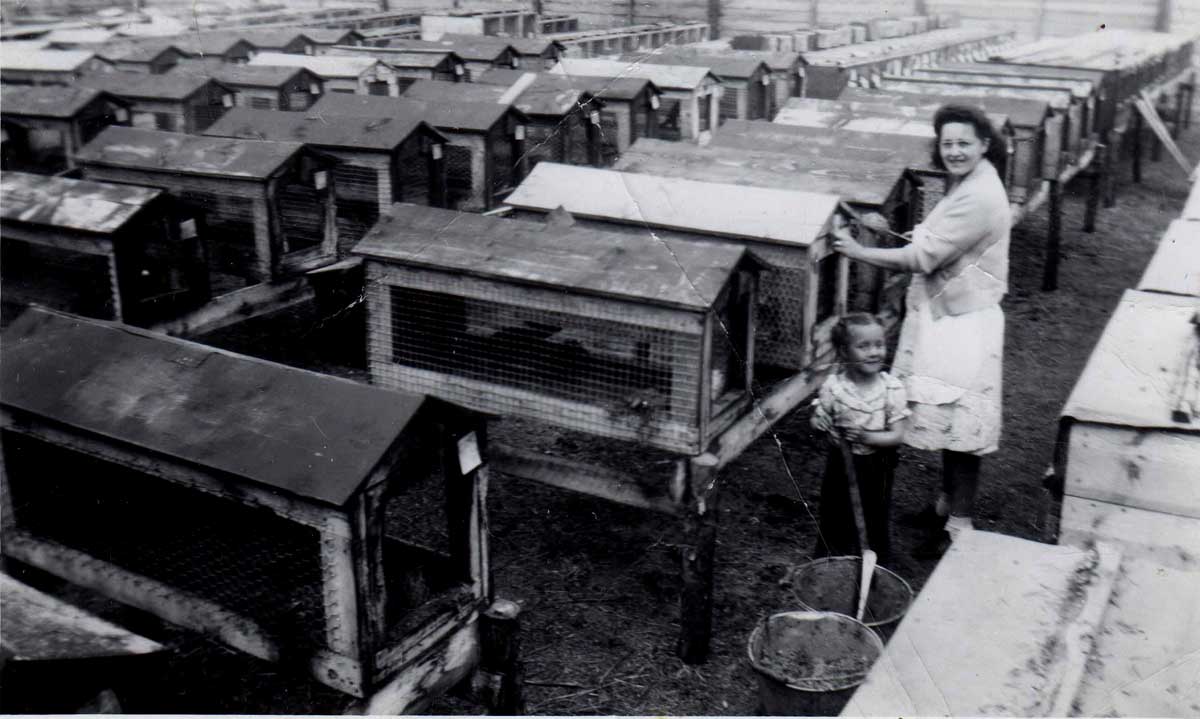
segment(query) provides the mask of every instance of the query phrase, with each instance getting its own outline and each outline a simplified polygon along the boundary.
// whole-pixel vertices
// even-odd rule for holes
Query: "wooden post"
[[[1117,167],[1119,160],[1123,134],[1114,129],[1108,132],[1108,141],[1105,146],[1102,169],[1105,175],[1103,183],[1104,187],[1104,207],[1111,208],[1116,205]]]
[[[364,680],[368,682],[374,671],[375,654],[385,640],[386,628],[387,585],[383,571],[384,494],[386,482],[362,491],[353,507],[351,519],[351,546],[353,553],[355,591],[357,595],[358,647]]]
[[[1187,100],[1186,109],[1184,116],[1184,128],[1191,128],[1191,118],[1193,110],[1193,104],[1197,80],[1194,71],[1190,78],[1186,83]]]
[[[1133,183],[1140,184],[1142,180],[1142,141],[1143,121],[1140,112],[1136,107],[1131,105],[1133,125],[1131,129],[1133,135],[1132,140],[1132,172],[1131,174]]]
[[[524,666],[520,659],[520,606],[514,602],[498,598],[480,616],[480,692],[482,700],[490,713],[509,716],[524,714],[523,681]]]
[[[1061,207],[1062,189],[1058,179],[1051,179],[1049,183],[1049,201],[1048,205],[1049,221],[1046,255],[1044,262],[1044,271],[1042,287],[1042,291],[1053,291],[1057,289],[1058,273],[1058,267],[1060,256],[1061,234]]]
[[[1170,32],[1170,28],[1172,23],[1172,0],[1158,0],[1155,24],[1155,31],[1160,32]]]
[[[1108,161],[1108,148],[1104,145],[1096,145],[1092,168],[1089,170],[1090,184],[1084,219],[1083,232],[1094,233],[1096,219],[1105,177],[1108,171],[1107,165]]]
[[[710,32],[710,38],[716,39],[720,37],[721,31],[720,25],[722,10],[721,4],[722,0],[707,0],[707,16]]]
[[[1175,100],[1175,109],[1171,132],[1172,137],[1177,138],[1181,132],[1185,108],[1184,95],[1186,91],[1183,82],[1176,87]]]
[[[713,569],[717,529],[718,465],[716,457],[710,454],[682,461],[686,463],[686,479],[680,510],[683,518],[682,557],[682,587],[680,599],[680,633],[677,652],[682,660],[691,664],[701,663],[707,658],[712,631]]]

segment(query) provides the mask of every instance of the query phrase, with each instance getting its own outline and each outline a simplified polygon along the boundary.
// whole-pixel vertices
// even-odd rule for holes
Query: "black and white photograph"
[[[1200,717],[1200,0],[0,0],[0,714],[981,717]]]

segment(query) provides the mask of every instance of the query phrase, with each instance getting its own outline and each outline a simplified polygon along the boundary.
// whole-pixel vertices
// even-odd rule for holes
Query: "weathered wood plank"
[[[367,715],[395,715],[420,713],[437,697],[467,677],[479,661],[480,651],[478,639],[478,614],[473,614],[467,623],[455,625],[453,632],[441,638],[421,655],[406,665],[388,682],[377,690],[364,702],[353,707]]]
[[[1169,567],[1184,568],[1191,566],[1200,558],[1200,519],[1130,507],[1077,497],[1068,496],[1063,499],[1059,538],[1060,543],[1081,546],[1093,541],[1103,541],[1119,545],[1127,556],[1143,558]]]
[[[1200,434],[1110,426],[1076,422],[1071,426],[1065,491],[1067,495],[1130,507],[1200,519],[1200,482],[1196,482],[1200,459]]]
[[[191,336],[207,333],[263,315],[288,308],[311,300],[315,295],[309,280],[302,278],[258,284],[217,297],[202,307],[176,319],[154,326],[152,330],[174,336]]]

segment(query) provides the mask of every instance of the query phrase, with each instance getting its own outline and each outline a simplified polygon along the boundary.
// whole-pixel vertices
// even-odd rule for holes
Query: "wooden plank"
[[[351,509],[351,548],[352,572],[347,575],[344,570],[336,577],[325,576],[326,581],[350,581],[353,585],[353,598],[356,606],[350,629],[357,632],[357,643],[363,660],[363,671],[366,676],[373,676],[375,670],[373,663],[376,652],[383,642],[388,628],[386,623],[387,587],[384,575],[383,533],[386,520],[384,511],[383,496],[388,488],[386,484],[379,484],[359,493]]]
[[[322,532],[320,538],[320,555],[324,604],[326,641],[329,647],[339,653],[351,656],[360,656],[358,632],[359,622],[354,576],[354,561],[351,544],[349,523],[344,517],[329,518],[330,528]]]
[[[181,317],[152,327],[153,331],[175,336],[193,336],[210,332],[260,316],[282,310],[312,300],[315,295],[312,287],[305,277],[288,280],[256,284],[215,298],[205,305]]]
[[[1090,542],[1101,541],[1118,545],[1126,556],[1139,558],[1176,568],[1191,567],[1200,556],[1200,519],[1129,507],[1077,497],[1068,496],[1063,499],[1059,538],[1060,543],[1083,546]]]
[[[1200,297],[1200,226],[1185,219],[1174,220],[1159,242],[1158,248],[1147,266],[1137,287],[1138,290]],[[1200,192],[1193,192],[1196,197],[1200,200]]]
[[[1075,660],[1086,659],[1087,646],[1068,646],[1065,641],[1066,626],[1080,636],[1097,631],[1095,616],[1082,614],[1083,607],[1103,607],[1111,593],[1111,584],[1096,569],[1111,567],[1098,550],[1049,545],[982,531],[963,532],[944,556],[892,636],[883,654],[843,710],[843,716],[1047,716]],[[986,642],[963,641],[964,636],[988,637]],[[971,601],[964,601],[963,586],[971,586]]]
[[[668,495],[664,485],[662,493],[652,493],[643,482],[625,473],[560,457],[539,454],[510,447],[501,443],[492,443],[489,447],[489,464],[495,471],[627,505],[672,514],[678,512],[675,504]]]
[[[480,653],[477,624],[479,615],[474,612],[468,622],[461,625],[451,634],[430,648],[421,656],[406,666],[393,678],[355,708],[368,715],[396,715],[421,713],[437,697],[467,677],[472,669],[478,664]]]
[[[680,596],[680,634],[676,652],[684,662],[692,664],[706,661],[709,651],[712,629],[713,569],[719,508],[716,503],[719,497],[717,459],[711,455],[703,455],[688,461],[687,480],[688,488],[685,492],[680,510],[683,518],[682,549],[682,586]]]
[[[1065,493],[1071,496],[1200,519],[1200,482],[1196,482],[1200,459],[1200,434],[1148,430],[1075,422],[1070,429]]]
[[[375,659],[374,683],[389,680],[395,672],[411,664],[432,648],[443,642],[460,628],[476,621],[480,603],[472,592],[460,586],[427,602],[404,619],[394,635],[401,638],[393,645],[378,650]]]
[[[795,408],[816,390],[822,377],[811,371],[805,371],[796,374],[769,389],[763,398],[753,403],[750,411],[746,413],[734,424],[722,433],[709,447],[709,453],[715,458],[717,468],[723,467],[740,456],[747,447],[764,434],[780,419]]]
[[[34,588],[5,574],[0,574],[0,605],[4,623],[4,632],[0,636],[0,645],[14,661],[45,661],[144,655],[162,652],[166,648],[159,643],[134,633]]]

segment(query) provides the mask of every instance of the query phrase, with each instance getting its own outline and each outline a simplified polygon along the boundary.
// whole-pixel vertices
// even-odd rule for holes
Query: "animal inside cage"
[[[353,706],[382,714],[417,710],[436,688],[446,689],[473,669],[479,657],[478,617],[492,603],[487,563],[482,426],[439,402],[298,370],[131,328],[31,308],[4,334],[1,444],[4,554],[261,658],[307,669],[317,681],[350,695]]]
[[[427,393],[470,408],[502,415],[515,414],[598,435],[634,441],[680,453],[697,454],[745,409],[752,380],[754,324],[753,311],[758,263],[740,246],[637,237],[606,231],[458,214],[434,208],[396,204],[355,249],[366,259],[370,371],[375,384]]]

